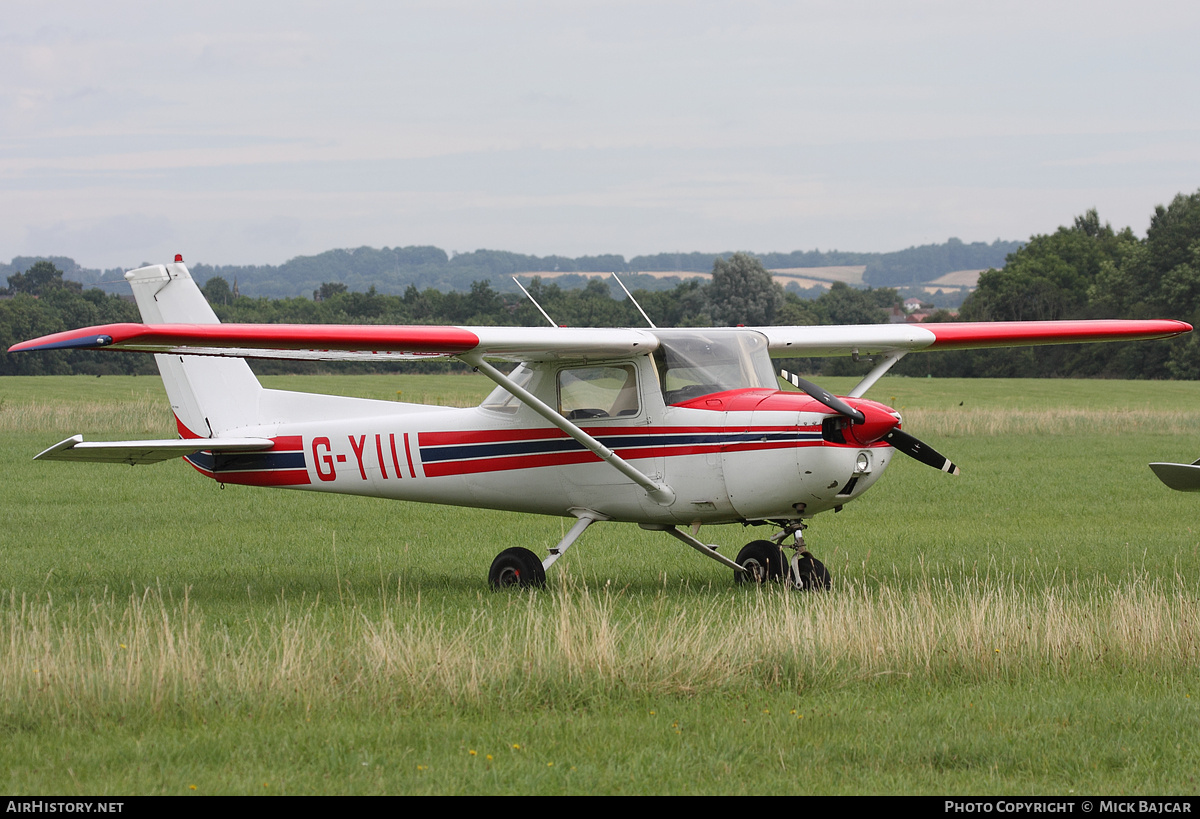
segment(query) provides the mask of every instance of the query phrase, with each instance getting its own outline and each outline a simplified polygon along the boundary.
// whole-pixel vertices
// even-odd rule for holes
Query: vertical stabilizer
[[[214,437],[233,429],[257,424],[258,405],[263,389],[243,359],[157,354],[155,358],[174,413],[184,436]],[[124,274],[132,288],[144,324],[214,324],[220,322],[181,261],[172,264],[143,267]]]

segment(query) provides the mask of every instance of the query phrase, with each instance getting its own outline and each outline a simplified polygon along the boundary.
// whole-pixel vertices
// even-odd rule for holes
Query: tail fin
[[[181,434],[185,437],[216,437],[230,430],[255,424],[263,389],[244,359],[157,354],[155,358]],[[143,267],[124,274],[132,288],[144,324],[214,324],[220,322],[181,261],[172,264]]]

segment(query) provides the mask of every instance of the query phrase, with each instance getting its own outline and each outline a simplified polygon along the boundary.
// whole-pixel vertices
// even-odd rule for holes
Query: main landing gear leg
[[[557,545],[549,550],[549,556],[544,560],[539,560],[533,552],[522,547],[514,547],[501,552],[494,560],[489,572],[489,584],[494,591],[513,586],[526,587],[543,587],[546,581],[545,571],[573,544],[593,522],[609,519],[600,513],[584,509],[573,508],[568,511],[577,517],[576,522]]]
[[[830,588],[830,576],[824,565],[807,551],[801,532],[807,526],[801,520],[786,522],[782,531],[768,540],[753,541],[743,548],[735,561],[717,552],[715,547],[703,543],[692,534],[681,531],[674,526],[663,524],[639,524],[642,529],[665,532],[705,555],[735,570],[735,580],[739,583],[750,582],[785,581],[796,588],[804,590],[826,590]],[[782,542],[789,536],[795,536],[795,543],[788,547],[796,553],[785,565]]]
[[[679,540],[702,554],[735,570],[738,575],[745,573],[747,569],[736,562],[718,553],[715,546],[705,544],[697,539],[694,535],[679,531],[674,525],[660,524],[651,524],[641,523],[640,528],[652,531],[663,531]]]

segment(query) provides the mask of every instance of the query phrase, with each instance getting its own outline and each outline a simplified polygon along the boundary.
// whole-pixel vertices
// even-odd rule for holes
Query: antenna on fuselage
[[[547,313],[526,289],[520,283],[516,276],[512,276],[512,279],[526,296],[535,306],[553,327],[558,327],[559,325],[555,323]]]
[[[629,299],[647,322],[652,329],[659,329],[648,316],[633,296],[632,294],[619,278],[615,272],[610,273],[618,283]]]

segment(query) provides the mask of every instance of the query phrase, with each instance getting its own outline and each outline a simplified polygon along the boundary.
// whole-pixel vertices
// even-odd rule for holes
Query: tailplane
[[[244,359],[156,354],[155,359],[181,434],[185,437],[218,437],[227,431],[257,424],[258,407],[264,390]],[[177,257],[176,263],[139,268],[124,274],[132,289],[144,324],[217,324],[219,320],[192,278],[187,268]]]

